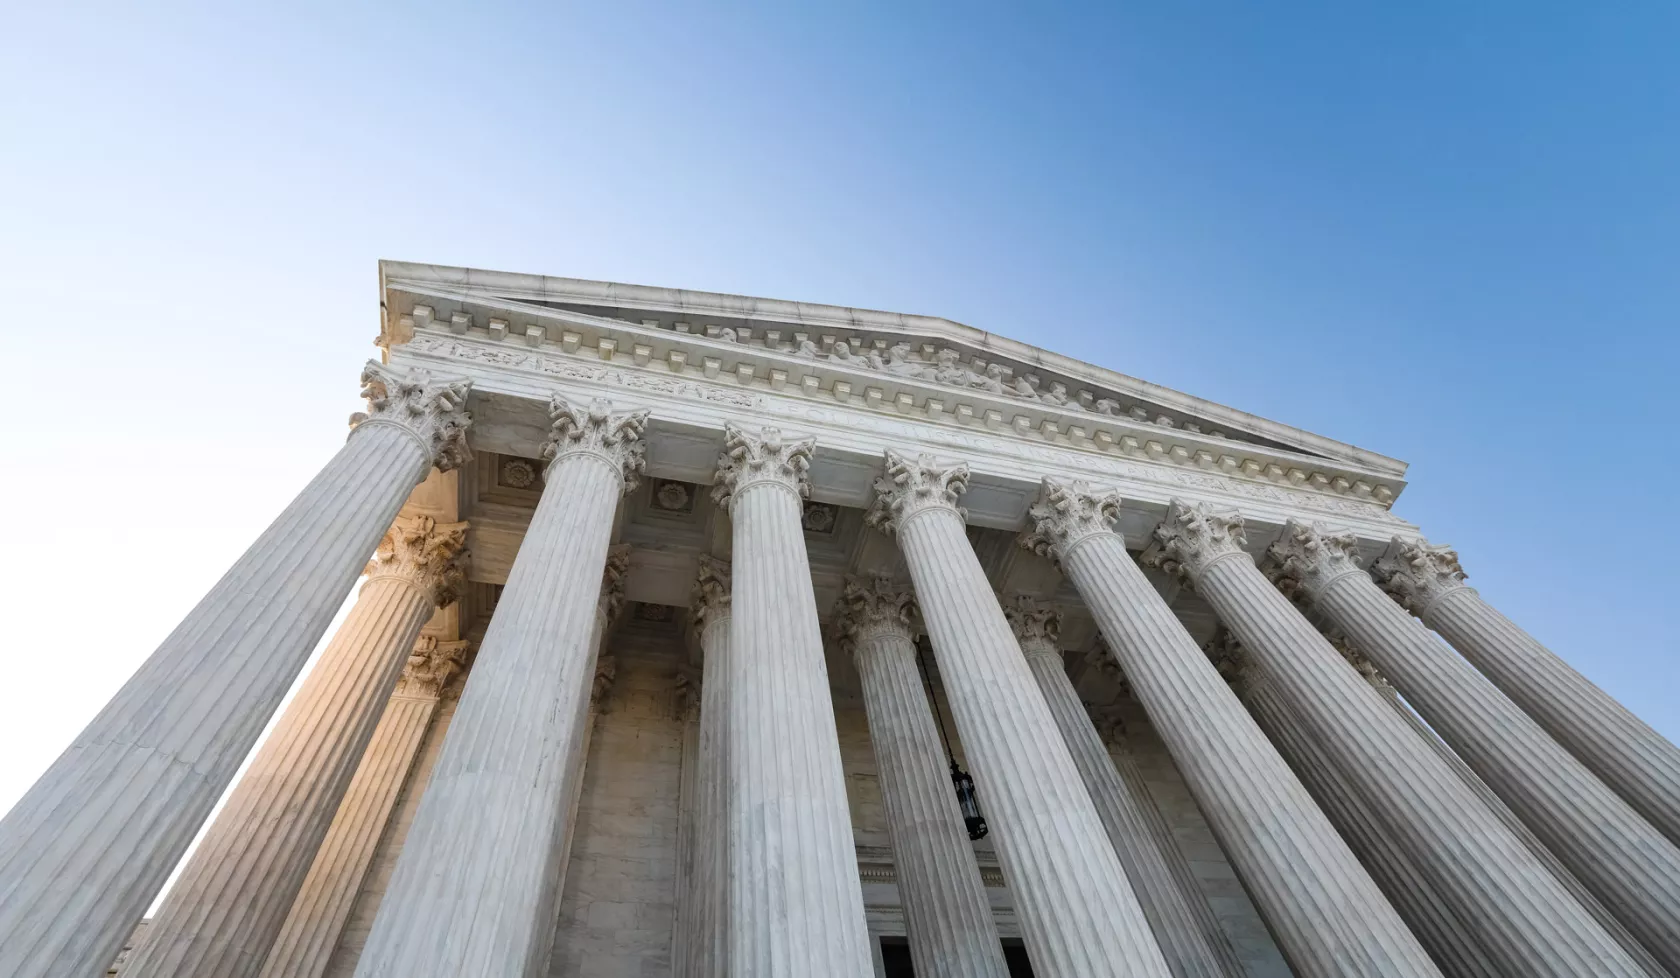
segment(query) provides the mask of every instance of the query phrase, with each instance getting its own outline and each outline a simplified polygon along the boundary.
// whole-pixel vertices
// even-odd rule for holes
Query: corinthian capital
[[[598,611],[607,627],[611,626],[622,612],[625,602],[625,580],[630,566],[631,544],[620,544],[609,548],[603,571],[601,590],[598,600]]]
[[[1118,746],[1124,744],[1127,730],[1123,708],[1117,703],[1100,706],[1088,703],[1084,703],[1091,721],[1104,745]]]
[[[419,441],[436,467],[444,472],[458,467],[472,458],[465,436],[471,420],[465,408],[470,388],[469,380],[436,378],[426,370],[397,368],[371,359],[364,367],[360,379],[368,410],[352,414],[350,421],[353,430],[368,426],[390,425],[403,429]]]
[[[1245,553],[1242,548],[1246,540],[1242,517],[1236,512],[1214,512],[1204,505],[1187,503],[1174,498],[1170,504],[1166,517],[1154,532],[1154,538],[1161,550],[1151,559],[1154,564],[1169,573],[1183,574],[1192,582],[1208,567],[1223,559]]]
[[[434,636],[420,636],[408,658],[396,690],[397,695],[436,699],[441,696],[445,688],[462,668],[469,643],[465,641],[442,642]]]
[[[847,579],[841,598],[837,627],[842,647],[852,653],[860,642],[885,635],[911,640],[913,636],[911,624],[916,608],[914,597],[909,588],[883,575],[867,578],[851,577]]]
[[[1421,617],[1435,600],[1452,591],[1464,588],[1465,573],[1462,569],[1457,552],[1449,546],[1434,546],[1421,538],[1409,539],[1394,536],[1389,546],[1372,566],[1372,575],[1386,592],[1410,612]]]
[[[583,454],[596,457],[622,472],[625,493],[629,493],[639,484],[640,474],[645,466],[645,443],[641,438],[649,413],[646,409],[614,413],[611,402],[602,398],[593,399],[587,408],[578,408],[556,393],[550,401],[550,436],[541,456],[552,463],[566,456]]]
[[[731,614],[731,580],[729,563],[710,556],[702,555],[699,559],[699,572],[691,593],[690,608],[697,627],[702,631],[714,622]]]
[[[1059,639],[1060,635],[1061,615],[1052,604],[1021,594],[1003,603],[1003,611],[1014,635],[1026,654],[1052,654],[1060,657]]]
[[[430,516],[398,517],[384,536],[365,572],[370,578],[393,577],[406,581],[428,595],[435,605],[443,607],[457,600],[465,578],[465,567],[469,555],[464,546],[467,522],[439,523]]]
[[[969,486],[969,469],[966,463],[941,462],[928,455],[920,455],[913,459],[889,449],[885,453],[885,475],[874,482],[875,500],[865,516],[869,525],[888,533],[895,532],[904,522],[918,514],[929,510],[944,509],[966,521],[966,512],[956,503]]]
[[[724,451],[719,459],[712,497],[719,505],[729,508],[736,497],[751,487],[763,484],[775,485],[790,491],[803,500],[809,495],[808,471],[815,444],[811,438],[788,442],[777,427],[764,427],[755,435],[733,424],[726,423]]]
[[[1083,481],[1065,482],[1047,477],[1043,481],[1038,499],[1029,509],[1030,528],[1019,537],[1022,546],[1059,564],[1064,555],[1082,542],[1099,534],[1108,534],[1119,515],[1121,500],[1117,492],[1110,490],[1095,490]]]
[[[1357,556],[1358,542],[1353,533],[1333,531],[1320,524],[1300,522],[1292,519],[1285,523],[1281,536],[1268,549],[1261,568],[1284,594],[1314,602],[1332,582],[1349,575],[1362,573]]]

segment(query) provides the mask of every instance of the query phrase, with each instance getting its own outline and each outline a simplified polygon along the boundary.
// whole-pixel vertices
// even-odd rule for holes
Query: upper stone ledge
[[[1195,422],[1227,427],[1293,450],[1349,462],[1376,474],[1402,479],[1408,466],[1402,461],[1042,349],[943,318],[830,305],[617,283],[382,260],[379,268],[386,320],[382,336],[394,336],[398,311],[389,293],[406,285],[423,290],[438,289],[496,299],[562,308],[569,305],[590,307],[594,314],[636,322],[635,312],[663,312],[697,319],[740,320],[758,331],[779,326],[890,334],[909,340],[928,340],[960,345],[1019,362],[1013,365],[1061,375],[1042,384],[1047,394],[1059,379],[1103,387],[1193,418]],[[876,337],[849,337],[853,342],[887,346]],[[1095,402],[1089,393],[1069,400]]]

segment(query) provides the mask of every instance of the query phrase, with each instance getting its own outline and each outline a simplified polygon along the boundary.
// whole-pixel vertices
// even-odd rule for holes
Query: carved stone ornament
[[[398,517],[383,538],[365,572],[370,579],[393,577],[404,580],[429,595],[435,606],[443,607],[457,600],[464,584],[468,552],[464,547],[467,522],[440,523],[428,516]]]
[[[1118,686],[1122,697],[1130,697],[1134,694],[1131,685],[1106,641],[1099,633],[1092,645],[1084,654],[1085,662],[1100,674]]]
[[[756,435],[726,421],[724,450],[719,459],[716,478],[712,491],[713,500],[727,509],[737,496],[750,487],[766,484],[778,486],[792,492],[802,500],[810,493],[808,471],[816,440],[810,438],[787,442],[779,428],[766,426]]]
[[[1221,628],[1201,649],[1226,683],[1235,687],[1240,687],[1249,673],[1248,658],[1245,651],[1235,637],[1228,629]]]
[[[1331,583],[1345,576],[1363,573],[1358,562],[1358,539],[1350,532],[1332,530],[1321,524],[1291,520],[1287,521],[1279,538],[1270,546],[1262,563],[1262,569],[1278,588],[1288,597],[1315,601]]]
[[[956,503],[968,489],[970,475],[967,463],[942,462],[927,454],[917,456],[914,460],[889,448],[885,453],[885,475],[874,482],[875,499],[864,517],[869,525],[889,534],[895,532],[907,520],[925,511],[942,509],[954,513],[966,523],[967,512]]]
[[[690,607],[697,628],[703,630],[714,622],[731,614],[731,583],[729,563],[703,554],[699,559],[699,572],[691,593]]]
[[[616,676],[617,662],[616,655],[603,651],[598,655],[590,692],[588,709],[592,713],[599,713]]]
[[[699,723],[702,705],[702,671],[691,666],[683,665],[678,668],[672,691],[673,717],[687,723]]]
[[[551,465],[561,457],[582,454],[595,456],[623,473],[624,493],[632,492],[640,482],[640,475],[645,466],[645,443],[642,436],[649,414],[645,409],[614,413],[611,402],[603,398],[594,398],[586,409],[576,408],[560,394],[554,394],[550,403],[551,435],[541,455]]]
[[[1085,707],[1100,738],[1105,745],[1124,745],[1127,730],[1123,708],[1118,704],[1109,704],[1101,707],[1085,702]]]
[[[1386,690],[1390,684],[1371,661],[1361,651],[1349,644],[1344,636],[1327,634],[1326,638],[1334,649],[1371,685],[1381,690]]]
[[[1021,595],[1001,602],[1005,616],[1024,653],[1030,654],[1044,653],[1060,656],[1059,647],[1061,616],[1052,604],[1026,595]]]
[[[916,612],[915,600],[910,588],[883,574],[867,578],[849,577],[845,583],[836,618],[836,629],[841,647],[848,655],[853,652],[858,642],[886,634],[899,636],[909,642],[913,636],[912,620]]]
[[[364,367],[360,379],[368,410],[350,415],[351,430],[373,425],[392,425],[405,430],[420,442],[437,468],[443,472],[457,468],[472,458],[465,436],[472,421],[465,409],[471,383],[465,378],[442,379],[425,370],[396,368],[371,359]]]
[[[1246,541],[1242,517],[1236,512],[1213,512],[1209,506],[1172,499],[1165,520],[1155,529],[1153,536],[1160,548],[1150,561],[1169,574],[1182,574],[1191,582],[1213,564],[1223,559],[1245,554],[1243,547]]]
[[[1032,526],[1019,537],[1020,546],[1059,564],[1063,556],[1084,541],[1097,535],[1111,533],[1113,524],[1119,517],[1121,499],[1118,493],[1111,490],[1097,490],[1079,479],[1069,482],[1046,477],[1042,483],[1038,500],[1029,507],[1028,516]]]
[[[623,611],[625,604],[625,580],[630,566],[631,544],[620,544],[609,548],[604,568],[598,610],[609,629]]]
[[[441,641],[434,636],[424,635],[418,639],[407,661],[396,690],[397,695],[435,699],[441,697],[452,679],[462,670],[469,642],[463,641]]]
[[[1409,539],[1394,536],[1389,546],[1373,565],[1371,571],[1379,586],[1410,612],[1421,617],[1434,602],[1444,595],[1467,587],[1457,551],[1448,546],[1434,546],[1423,538]]]

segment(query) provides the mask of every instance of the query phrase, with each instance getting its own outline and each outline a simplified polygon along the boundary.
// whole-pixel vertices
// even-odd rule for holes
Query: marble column
[[[1457,552],[1450,548],[1396,537],[1372,568],[1372,574],[1392,597],[1443,637],[1516,704],[1674,843],[1680,846],[1680,749],[1482,599],[1476,590],[1465,585]]]
[[[868,521],[895,536],[910,570],[954,718],[973,772],[1035,974],[1051,978],[1127,975],[1167,976],[1171,974],[1053,718],[965,534],[966,515],[956,504],[968,485],[968,467],[922,456],[914,460],[889,450]]]
[[[848,580],[842,599],[839,623],[842,648],[850,654],[858,670],[886,815],[914,971],[921,978],[1007,978],[1008,971],[980,872],[957,800],[917,662],[911,619],[916,609],[910,591],[887,578]]]
[[[358,978],[441,978],[468,974],[485,978],[522,978],[546,966],[557,906],[578,747],[586,732],[599,619],[598,602],[618,498],[635,485],[642,466],[644,411],[616,414],[604,399],[577,409],[557,395],[552,399],[547,481],[484,639],[355,972]]]
[[[729,563],[702,555],[690,603],[702,657],[699,697],[698,759],[691,834],[693,858],[691,880],[682,905],[684,952],[677,961],[679,978],[725,978],[728,974],[728,821],[725,810],[728,799],[726,740],[729,709],[727,697],[732,616]]]
[[[454,602],[464,578],[466,523],[442,524],[426,516],[397,519],[380,544],[357,600],[192,855],[121,973],[129,978],[255,978],[274,942],[420,633],[436,608]]]
[[[0,823],[0,973],[15,978],[100,978],[108,967],[239,768],[408,496],[435,464],[450,469],[465,459],[467,383],[369,363],[361,376],[368,407],[342,448],[174,630]]]
[[[352,911],[355,900],[442,697],[463,664],[469,643],[461,641],[442,642],[432,636],[422,636],[416,643],[395,691],[385,709],[260,973],[262,978],[321,978]]]
[[[725,745],[726,818],[728,829],[728,973],[734,978],[866,978],[872,967],[843,772],[820,628],[801,521],[813,441],[786,441],[774,427],[753,434],[729,424],[713,494],[732,518],[732,621],[729,637]]]
[[[1190,905],[1192,897],[1183,891],[1171,871],[1137,799],[1124,782],[1066,672],[1065,663],[1059,646],[1060,614],[1049,604],[1023,595],[1005,604],[1004,611],[1123,867],[1175,978],[1242,978],[1243,971],[1232,946],[1217,927],[1207,930]],[[1206,905],[1197,892],[1193,898]]]
[[[1493,963],[1507,973],[1528,976],[1643,975],[1636,963],[1442,761],[1395,716],[1307,620],[1266,580],[1244,548],[1242,517],[1175,501],[1155,534],[1163,567],[1183,574],[1274,683],[1280,694],[1323,742],[1338,768],[1379,816],[1408,857],[1477,938]]]
[[[1448,978],[1502,978],[1502,972],[1486,958],[1471,931],[1458,918],[1428,880],[1420,874],[1377,817],[1342,774],[1317,737],[1311,734],[1260,669],[1250,665],[1241,669],[1235,685],[1251,713],[1356,854]]]
[[[1290,521],[1268,551],[1267,570],[1280,587],[1314,609],[1354,644],[1579,880],[1670,970],[1680,971],[1680,851],[1542,729],[1473,666],[1445,646],[1416,619],[1391,602],[1359,565],[1357,537],[1319,525]]]
[[[1130,556],[1121,537],[1110,530],[1120,511],[1118,494],[1046,478],[1021,544],[1056,561],[1086,602],[1139,699],[1293,969],[1304,978],[1385,978],[1438,975],[1438,969],[1345,843]]]

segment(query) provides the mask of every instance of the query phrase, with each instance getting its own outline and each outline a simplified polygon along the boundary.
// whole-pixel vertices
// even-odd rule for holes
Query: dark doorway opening
[[[906,937],[882,937],[881,942],[886,978],[914,978],[914,971]],[[1015,939],[1007,939],[1002,941],[1005,958],[1011,978],[1032,978],[1033,973],[1022,941]]]

